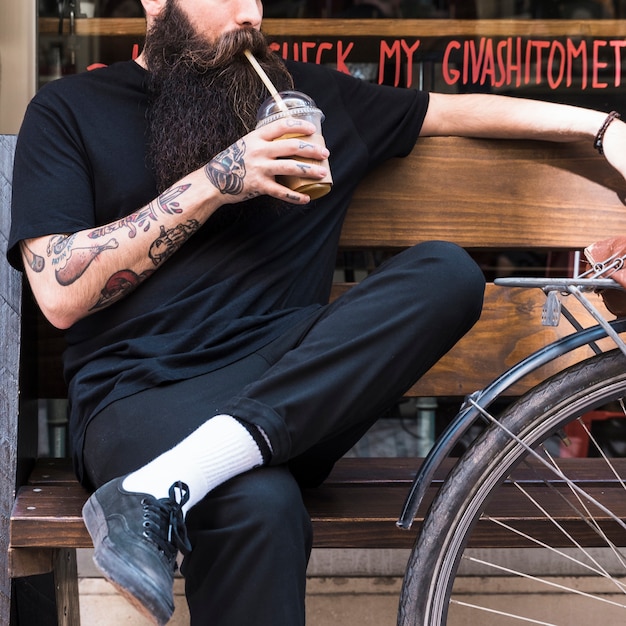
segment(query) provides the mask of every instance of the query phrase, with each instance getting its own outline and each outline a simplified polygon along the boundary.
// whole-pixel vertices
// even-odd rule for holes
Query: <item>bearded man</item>
[[[387,159],[409,153],[420,135],[462,135],[592,140],[602,127],[604,155],[624,176],[626,172],[626,125],[597,111],[486,95],[444,95],[372,85],[320,66],[282,62],[273,56],[260,32],[262,7],[256,0],[143,0],[149,30],[140,58],[51,83],[32,100],[20,131],[15,162],[10,261],[26,272],[39,306],[52,324],[66,330],[65,375],[69,385],[71,443],[77,476],[93,492],[82,513],[94,543],[94,559],[107,578],[156,623],[166,624],[173,612],[172,585],[179,549],[185,554],[181,565],[192,624],[294,626],[304,623],[305,573],[311,545],[311,526],[299,489],[321,483],[335,463],[381,415],[471,327],[480,314],[484,276],[463,249],[445,242],[425,242],[390,259],[348,294],[327,305],[341,225],[354,188],[370,169]],[[326,115],[323,131],[329,149],[308,140],[314,125],[294,119],[278,120],[255,130],[255,113],[268,94],[242,52],[250,48],[279,90],[292,87],[311,96]],[[278,183],[276,176],[297,175],[320,181],[327,173],[321,163],[330,155],[334,181],[333,192],[315,201]],[[314,160],[304,173],[295,156]],[[295,128],[300,137],[274,141]]]

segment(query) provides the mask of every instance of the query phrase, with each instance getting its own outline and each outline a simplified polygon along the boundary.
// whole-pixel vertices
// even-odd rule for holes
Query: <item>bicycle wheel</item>
[[[595,357],[564,370],[533,389],[505,410],[478,438],[460,459],[431,504],[409,559],[402,590],[397,623],[402,626],[439,626],[485,622],[479,615],[476,622],[466,616],[454,621],[454,612],[482,610],[464,603],[461,609],[455,599],[455,583],[460,563],[471,557],[474,538],[487,534],[502,531],[511,533],[511,545],[546,548],[502,524],[497,518],[496,502],[503,489],[527,492],[531,487],[515,488],[515,473],[538,477],[532,488],[544,502],[538,505],[532,500],[530,505],[536,517],[549,519],[548,505],[562,502],[563,496],[574,503],[587,525],[594,505],[582,505],[589,499],[573,491],[563,478],[553,474],[528,449],[533,449],[550,464],[562,466],[568,463],[563,459],[553,458],[559,446],[554,437],[565,425],[599,407],[614,403],[623,409],[622,399],[626,394],[626,357],[619,351],[612,351]],[[621,539],[613,536],[607,543],[608,547],[583,556],[577,566],[604,578],[608,570],[616,567],[594,563],[598,554],[620,561],[618,568],[626,575],[625,562],[615,544],[626,545],[626,528],[602,510],[603,526],[608,516],[613,535],[621,533]],[[528,606],[528,615],[510,614],[509,610],[487,606],[482,615],[497,614],[497,625],[526,623],[575,625],[589,622],[588,616],[578,622],[570,616],[561,621],[536,614],[537,606]],[[549,521],[550,527],[555,529],[557,548],[548,548],[555,558],[569,558],[577,542],[558,529],[558,522]],[[518,575],[525,581],[528,575],[523,572],[513,573],[500,565],[482,563],[487,572],[506,572],[505,580]],[[620,623],[626,619],[626,594],[610,608],[620,612]],[[619,580],[613,584],[622,595],[625,587]],[[621,517],[625,517],[625,502],[618,502]],[[605,613],[600,613],[604,623],[619,623],[604,617]],[[593,537],[604,533],[596,529]],[[560,495],[554,495],[557,486]]]

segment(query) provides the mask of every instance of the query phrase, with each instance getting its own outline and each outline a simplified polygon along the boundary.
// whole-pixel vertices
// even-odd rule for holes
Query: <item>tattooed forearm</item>
[[[191,219],[186,222],[166,231],[162,225],[160,228],[160,235],[153,243],[150,248],[149,255],[154,265],[158,266],[180,248],[183,243],[194,233],[200,228],[200,223],[196,220]]]
[[[154,272],[151,270],[137,274],[131,270],[127,269],[115,273],[108,279],[104,287],[101,291],[101,296],[96,303],[90,310],[97,310],[107,306],[122,298],[135,289],[148,277]]]
[[[246,172],[244,158],[246,146],[245,141],[242,139],[220,153],[209,162],[205,167],[205,173],[210,181],[222,194],[237,195],[243,191]]]
[[[23,240],[21,246],[21,250],[26,264],[30,267],[32,271],[38,273],[42,272],[45,267],[45,259],[41,256],[33,252]]]
[[[89,266],[103,251],[117,248],[119,244],[115,239],[110,239],[106,244],[74,248],[75,235],[68,236],[53,236],[48,243],[47,252],[55,269],[55,275],[58,283],[64,287],[72,284],[81,277]]]
[[[120,229],[127,228],[129,231],[129,237],[133,239],[136,235],[139,228],[146,232],[149,230],[152,222],[158,220],[158,213],[169,214],[179,214],[183,212],[178,199],[183,193],[189,189],[190,184],[184,184],[170,188],[161,194],[157,199],[138,211],[114,223],[93,230],[88,236],[92,239],[96,239],[110,234]]]
[[[170,256],[194,233],[200,228],[200,223],[196,220],[190,220],[166,231],[164,227],[160,227],[160,235],[151,245],[149,255],[154,265],[158,266]],[[128,268],[117,272],[110,277],[101,291],[100,297],[91,310],[97,310],[105,307],[119,300],[134,290],[156,270],[147,270],[138,274]]]

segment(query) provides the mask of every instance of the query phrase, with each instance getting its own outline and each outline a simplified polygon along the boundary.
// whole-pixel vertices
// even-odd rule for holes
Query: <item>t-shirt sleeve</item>
[[[369,83],[338,71],[322,66],[291,62],[287,62],[288,67],[296,79],[296,86],[301,81],[305,88],[316,94],[316,102],[322,109],[342,118],[342,122],[350,125],[365,147],[368,154],[370,168],[389,158],[406,156],[413,148],[418,137],[429,104],[429,93],[422,91]]]
[[[74,232],[94,226],[94,204],[91,177],[79,132],[72,124],[73,115],[62,98],[55,98],[54,94],[44,94],[30,103],[18,135],[13,174],[11,225],[7,254],[9,262],[18,269],[22,269],[18,244],[20,240],[53,234]]]
[[[333,77],[338,84],[345,104],[353,123],[361,138],[368,147],[372,163],[376,164],[389,158],[406,156],[413,148],[418,137],[428,106],[428,92],[374,84],[336,72]]]

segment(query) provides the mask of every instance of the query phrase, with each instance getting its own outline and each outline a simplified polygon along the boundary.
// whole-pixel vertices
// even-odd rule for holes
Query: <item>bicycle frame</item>
[[[467,396],[459,412],[435,443],[423,463],[414,479],[400,516],[396,524],[400,529],[410,530],[427,489],[430,485],[437,469],[474,422],[481,416],[482,412],[511,386],[540,367],[587,344],[597,353],[602,352],[594,343],[604,337],[611,337],[626,356],[626,344],[618,334],[626,331],[626,317],[608,322],[584,295],[583,291],[611,288],[621,289],[613,279],[588,279],[574,278],[554,279],[532,278],[507,278],[494,281],[498,285],[512,287],[539,287],[546,293],[548,299],[544,308],[544,324],[557,325],[561,312],[575,329],[572,334],[555,341],[536,351],[507,370],[486,387]],[[554,306],[558,294],[573,295],[599,324],[584,329],[564,306]]]

